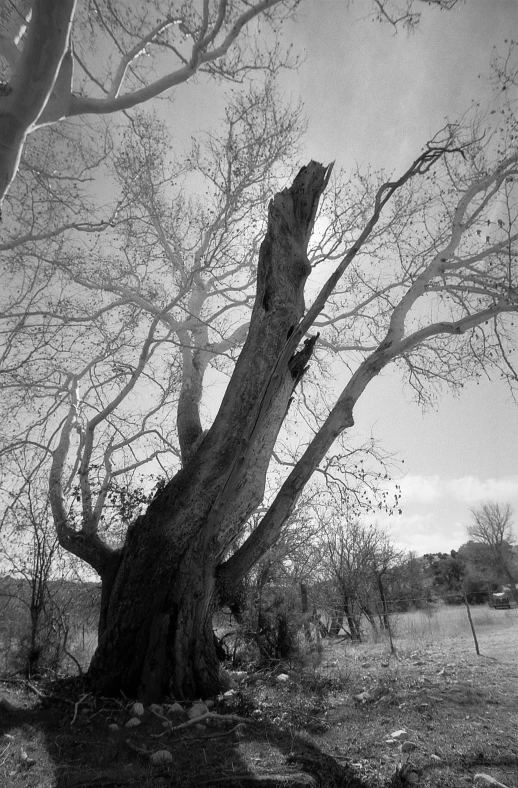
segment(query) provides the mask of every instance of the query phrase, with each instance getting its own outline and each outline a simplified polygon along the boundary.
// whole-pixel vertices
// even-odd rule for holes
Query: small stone
[[[285,683],[289,681],[289,676],[283,672],[276,677],[276,681],[280,683]]]
[[[188,719],[193,719],[204,715],[208,713],[208,709],[204,703],[200,701],[196,703],[189,709],[187,713]]]
[[[142,717],[144,714],[144,707],[142,703],[137,702],[135,703],[134,703],[131,709],[131,712],[134,717]]]
[[[477,773],[474,778],[474,785],[478,788],[507,788],[506,785],[498,781],[494,778],[484,773]]]
[[[402,753],[407,753],[412,751],[416,749],[417,745],[413,742],[409,740],[405,741],[403,741],[401,748]]]
[[[151,754],[149,760],[152,766],[157,766],[164,765],[172,763],[173,759],[172,754],[167,750],[160,750]]]
[[[164,707],[167,717],[175,721],[183,721],[187,719],[187,715],[185,711],[179,703],[174,703]]]
[[[23,746],[20,750],[20,763],[24,765],[24,766],[28,768],[32,766],[36,763],[35,759],[29,757],[25,750],[24,751]]]
[[[391,738],[394,740],[403,742],[410,738],[410,737],[407,731],[402,729],[394,732],[391,734]]]
[[[141,720],[136,717],[133,717],[126,723],[125,727],[128,728],[132,728],[141,725]]]
[[[162,706],[154,703],[149,706],[149,711],[155,714],[162,716],[164,715],[164,710]]]

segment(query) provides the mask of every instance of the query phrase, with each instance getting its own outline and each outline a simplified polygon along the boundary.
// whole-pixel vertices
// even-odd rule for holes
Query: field
[[[465,608],[442,607],[393,617],[394,655],[385,639],[354,645],[344,639],[326,643],[322,653],[307,651],[303,665],[279,666],[275,671],[229,674],[236,687],[229,695],[215,700],[207,715],[187,721],[186,710],[146,709],[137,727],[124,727],[132,715],[131,704],[86,696],[79,680],[69,679],[29,686],[14,679],[0,683],[0,785],[31,788],[67,788],[92,786],[136,786],[143,788],[218,786],[350,786],[380,788],[413,785],[431,788],[457,788],[472,784],[476,773],[486,773],[510,788],[518,788],[518,609],[496,611],[485,607],[471,609],[481,652],[477,656]],[[169,761],[153,766],[150,753],[167,750]]]

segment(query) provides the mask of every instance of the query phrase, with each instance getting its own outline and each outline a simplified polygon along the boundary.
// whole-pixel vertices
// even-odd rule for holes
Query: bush
[[[297,659],[300,649],[299,633],[303,630],[303,620],[299,600],[292,589],[266,585],[259,593],[254,589],[248,595],[236,636],[237,640],[234,651],[238,660],[254,661],[263,666],[278,662],[291,662]]]

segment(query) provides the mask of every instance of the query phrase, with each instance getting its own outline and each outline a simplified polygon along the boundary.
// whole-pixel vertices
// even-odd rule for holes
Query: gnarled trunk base
[[[142,548],[144,535],[136,533],[136,538],[130,538],[112,591],[104,630],[89,670],[89,677],[95,690],[111,696],[124,692],[125,696],[137,698],[147,703],[159,701],[168,695],[179,700],[210,697],[220,691],[220,673],[212,626],[212,615],[214,608],[214,566],[201,539],[194,543],[179,561],[170,546],[157,555],[157,542],[144,558],[138,547]]]

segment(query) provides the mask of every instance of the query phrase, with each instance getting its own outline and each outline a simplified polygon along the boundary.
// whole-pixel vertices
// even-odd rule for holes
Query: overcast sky
[[[364,19],[370,7],[370,0],[360,0],[349,9],[345,0],[321,0],[303,3],[298,24],[291,28],[292,41],[307,52],[305,64],[290,79],[291,91],[302,96],[310,120],[306,144],[307,157],[352,169],[355,162],[402,172],[419,153],[424,143],[444,124],[445,118],[457,118],[473,101],[490,94],[486,79],[493,46],[505,51],[505,39],[518,38],[518,2],[514,0],[468,0],[449,12],[440,12],[422,4],[422,26],[410,37]],[[401,546],[419,553],[454,550],[467,540],[465,529],[471,508],[488,499],[511,502],[517,511],[515,532],[518,538],[518,406],[511,401],[508,390],[498,381],[469,386],[458,398],[445,390],[436,411],[424,413],[402,389],[397,375],[389,369],[371,383],[355,410],[356,429],[368,435],[372,429],[385,449],[404,462],[405,477],[401,482],[403,516],[390,519],[392,534]]]

